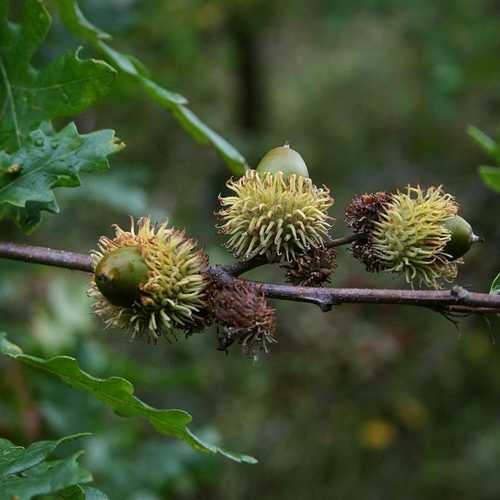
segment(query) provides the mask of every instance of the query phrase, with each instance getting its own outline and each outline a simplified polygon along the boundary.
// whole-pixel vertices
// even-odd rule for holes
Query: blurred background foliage
[[[193,428],[261,460],[258,466],[243,466],[192,451],[185,445],[159,436],[139,421],[120,419],[91,398],[6,359],[0,360],[0,435],[22,444],[81,431],[92,431],[84,461],[96,478],[95,484],[112,498],[128,500],[249,498],[272,499],[417,499],[421,498],[496,499],[500,493],[500,421],[500,350],[495,341],[498,324],[475,318],[463,318],[459,331],[436,312],[400,307],[347,305],[326,314],[303,304],[278,303],[279,344],[256,365],[235,350],[228,357],[218,351],[213,330],[170,346],[164,342],[155,347],[126,339],[118,332],[106,332],[91,313],[85,293],[88,277],[78,273],[2,261],[0,265],[0,326],[30,354],[72,354],[96,376],[128,376],[144,399],[157,406],[184,408],[195,415]],[[459,284],[483,292],[500,269],[498,209],[500,198],[481,183],[475,167],[486,159],[465,133],[469,123],[498,138],[500,131],[500,6],[492,0],[398,2],[394,0],[325,1],[273,0],[88,0],[79,2],[88,18],[115,37],[114,46],[143,60],[159,83],[188,97],[193,110],[232,143],[255,165],[267,150],[286,141],[303,154],[315,183],[330,185],[335,196],[336,235],[344,235],[343,208],[352,195],[414,183],[441,184],[459,199],[464,213],[487,243],[472,250],[460,272]],[[100,106],[76,119],[81,131],[112,127],[128,148],[112,160],[112,172],[83,180],[85,188],[58,193],[63,215],[46,217],[42,226],[28,239],[7,221],[0,224],[3,239],[88,252],[101,234],[110,234],[112,222],[127,226],[129,214],[167,218],[203,243],[213,262],[230,261],[214,228],[217,195],[223,190],[228,171],[213,150],[196,144],[166,112],[142,94],[131,80],[118,78],[111,94]],[[397,278],[369,275],[342,250],[333,286],[404,286]],[[41,63],[78,45],[55,18],[55,27],[37,60]],[[252,273],[256,279],[282,279],[278,271],[263,269]]]

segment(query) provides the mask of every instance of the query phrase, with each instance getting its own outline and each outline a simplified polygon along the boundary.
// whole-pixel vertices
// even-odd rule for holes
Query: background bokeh
[[[75,354],[86,369],[99,376],[121,375],[133,381],[141,397],[155,406],[185,408],[195,416],[193,428],[230,448],[258,457],[260,465],[246,466],[194,452],[184,445],[160,436],[144,423],[115,416],[96,401],[52,379],[4,359],[0,360],[0,434],[21,444],[89,429],[85,459],[99,487],[114,499],[133,500],[181,499],[421,499],[496,499],[500,497],[500,348],[496,341],[499,321],[465,317],[458,328],[435,312],[407,307],[345,305],[325,314],[310,305],[277,302],[279,344],[255,365],[234,348],[228,357],[217,350],[214,330],[171,345],[131,342],[118,332],[106,332],[92,315],[85,294],[88,277],[80,273],[2,261],[0,265],[0,328],[32,354]],[[493,0],[422,0],[410,3],[391,0],[328,1],[268,0],[81,0],[86,16],[115,37],[114,46],[143,60],[160,83],[189,97],[190,105],[203,119],[242,151],[253,166],[268,149],[287,141],[304,156],[315,183],[330,185],[335,196],[336,235],[346,234],[342,210],[354,194],[403,186],[407,183],[440,184],[457,196],[465,215],[487,242],[471,250],[457,283],[484,292],[500,268],[500,197],[483,187],[476,166],[488,161],[465,132],[470,123],[496,137],[500,136],[500,5]],[[82,131],[113,127],[128,148],[112,159],[112,171],[99,177],[86,176],[83,188],[58,192],[62,214],[45,216],[42,226],[28,238],[7,222],[0,223],[2,239],[88,252],[100,234],[110,234],[112,222],[127,226],[129,214],[166,218],[202,242],[213,263],[230,261],[214,228],[218,196],[229,173],[212,149],[196,144],[163,109],[143,95],[133,82],[121,77],[101,105],[75,119]],[[332,286],[406,286],[398,277],[368,275],[346,250],[341,250]],[[50,38],[37,59],[39,64],[77,45],[55,18]],[[266,269],[252,272],[254,279],[282,280],[280,272]]]

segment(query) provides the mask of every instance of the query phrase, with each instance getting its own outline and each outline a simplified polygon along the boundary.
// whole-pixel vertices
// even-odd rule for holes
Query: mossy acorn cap
[[[247,260],[259,255],[265,255],[271,260],[285,260],[290,261],[312,248],[322,247],[327,239],[333,218],[328,215],[328,209],[335,203],[327,187],[316,187],[309,178],[294,174],[286,176],[281,172],[265,172],[261,174],[254,170],[248,170],[244,176],[237,180],[230,179],[226,186],[233,192],[234,196],[218,197],[222,208],[217,214],[221,222],[218,231],[228,236],[226,245],[238,259]]]
[[[443,190],[441,186],[423,189],[419,186],[407,186],[405,190],[389,194],[381,192],[356,196],[346,210],[346,222],[356,233],[363,234],[364,238],[353,243],[353,255],[364,262],[369,271],[385,271],[401,273],[411,285],[439,288],[442,281],[452,282],[457,276],[458,266],[462,261],[454,259],[452,255],[446,252],[446,248],[452,236],[446,223],[457,215],[458,205],[453,196]]]
[[[98,250],[91,252],[94,268],[98,268],[100,262],[124,249],[137,249],[147,268],[146,280],[139,285],[138,298],[129,305],[120,305],[112,302],[102,293],[94,279],[88,294],[95,299],[94,311],[103,318],[107,327],[115,326],[131,332],[133,337],[144,335],[155,341],[162,335],[167,336],[177,330],[182,330],[188,333],[203,328],[205,313],[205,290],[209,281],[203,273],[209,262],[204,253],[197,249],[197,243],[186,237],[185,233],[168,227],[166,222],[159,225],[152,224],[149,218],[145,217],[139,220],[136,226],[132,218],[130,231],[126,231],[115,224],[114,228],[116,233],[114,238],[101,237],[98,244]]]

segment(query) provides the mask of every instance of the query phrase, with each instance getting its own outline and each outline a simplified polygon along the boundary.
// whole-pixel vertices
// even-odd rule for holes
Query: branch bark
[[[93,272],[91,260],[90,256],[72,252],[42,247],[19,244],[8,242],[0,242],[0,258],[3,258],[31,263],[35,263],[63,268],[88,272]]]
[[[450,314],[500,314],[500,295],[472,292],[456,285],[450,290],[430,290],[340,288],[300,287],[280,284],[253,282],[260,287],[266,296],[275,299],[309,303],[317,305],[324,311],[330,310],[333,306],[348,303],[410,305],[424,307]],[[0,242],[0,258],[47,265],[93,273],[90,256],[83,254],[35,246],[24,245],[7,242]],[[224,266],[211,266],[208,271],[213,278],[223,283],[230,283],[241,274],[266,263],[265,259],[257,258],[247,262]],[[339,244],[345,244],[347,237],[338,239]]]

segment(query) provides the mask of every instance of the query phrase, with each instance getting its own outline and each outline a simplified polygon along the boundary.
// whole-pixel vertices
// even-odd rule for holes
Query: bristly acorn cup
[[[220,195],[219,200],[222,208],[217,214],[220,220],[219,231],[227,237],[226,247],[239,259],[248,260],[259,255],[264,255],[271,261],[293,261],[311,249],[324,247],[325,243],[329,238],[329,232],[333,218],[327,214],[334,201],[328,188],[315,186],[309,177],[306,165],[298,153],[286,146],[271,150],[263,159],[256,170],[250,170],[239,180],[229,179],[227,186],[235,195],[224,197]]]
[[[115,238],[100,237],[99,249],[91,253],[95,270],[94,279],[88,294],[95,299],[94,311],[105,320],[106,326],[115,326],[131,332],[132,337],[145,335],[149,340],[155,341],[161,336],[175,335],[175,330],[182,330],[188,334],[203,328],[209,315],[206,310],[206,290],[209,282],[204,273],[208,265],[208,259],[197,247],[194,241],[186,237],[185,233],[168,227],[166,223],[154,226],[148,217],[139,220],[136,229],[133,219],[130,231],[126,231],[115,225]]]
[[[458,205],[453,196],[443,191],[442,187],[431,187],[426,190],[416,187],[408,186],[404,192],[387,193],[381,192],[356,196],[346,210],[346,222],[354,232],[365,236],[353,244],[353,255],[365,263],[367,270],[373,272],[385,271],[401,273],[410,284],[420,286],[424,285],[438,289],[443,281],[453,282],[457,275],[461,258],[479,238],[474,234],[470,225],[461,217],[457,215]]]

